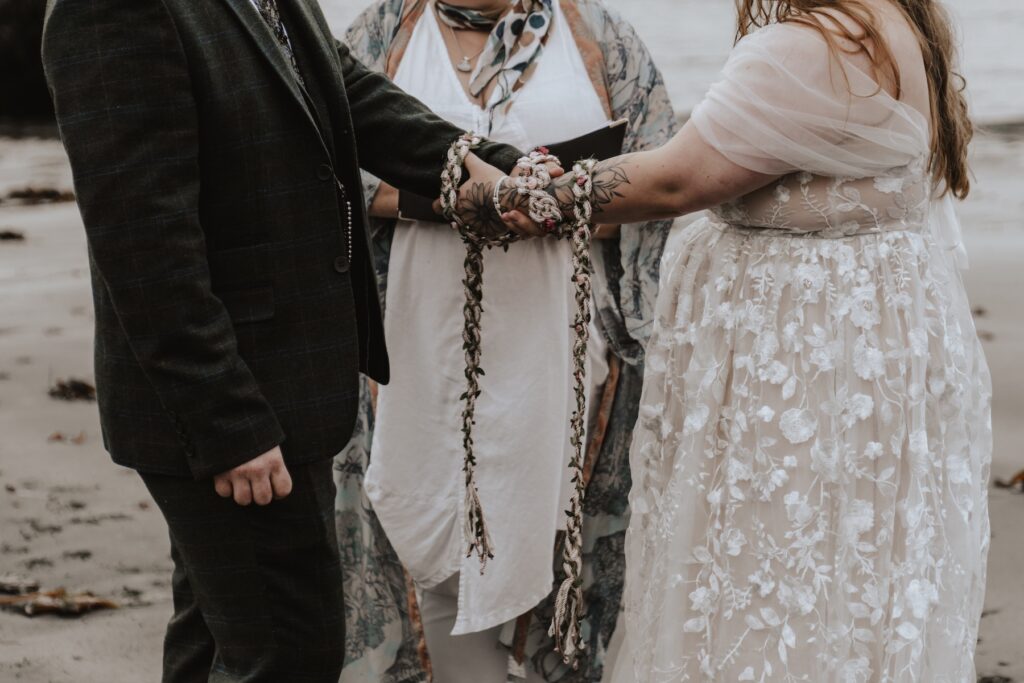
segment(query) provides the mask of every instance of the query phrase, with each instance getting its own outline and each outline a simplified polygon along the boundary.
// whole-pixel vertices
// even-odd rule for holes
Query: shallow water
[[[732,0],[606,0],[636,27],[651,49],[664,73],[674,103],[680,112],[688,112],[699,102],[702,95],[715,78],[728,54],[734,29],[734,6]],[[947,4],[957,18],[963,39],[964,70],[968,78],[976,118],[983,123],[1024,122],[1024,0],[948,0]],[[365,0],[320,0],[336,32],[340,34],[352,19],[369,3]]]

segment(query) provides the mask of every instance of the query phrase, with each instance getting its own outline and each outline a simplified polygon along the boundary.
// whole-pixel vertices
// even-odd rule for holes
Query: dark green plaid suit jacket
[[[249,0],[49,0],[44,37],[43,58],[88,237],[97,321],[95,362],[104,440],[115,461],[144,472],[204,477],[232,468],[280,444],[290,465],[332,458],[349,439],[357,410],[359,370],[386,383],[388,364],[360,193],[359,166],[392,184],[424,195],[439,195],[439,176],[447,146],[460,133],[379,75],[367,70],[334,41],[315,0],[278,0],[290,21],[288,28],[322,93],[322,113],[299,86],[284,55]],[[480,156],[507,170],[514,166],[517,150],[489,144]],[[353,207],[354,259],[347,263],[345,194]]]

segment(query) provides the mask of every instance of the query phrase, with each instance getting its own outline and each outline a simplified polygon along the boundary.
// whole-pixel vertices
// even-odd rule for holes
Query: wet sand
[[[25,242],[0,241],[0,521],[0,575],[13,573],[37,579],[44,588],[66,587],[70,591],[88,590],[132,607],[70,619],[0,613],[0,681],[110,683],[158,680],[161,635],[170,607],[168,543],[163,522],[135,474],[114,466],[101,448],[96,404],[53,400],[46,393],[55,380],[75,377],[92,381],[92,306],[87,268],[84,233],[75,203],[12,206],[0,203],[0,231],[8,228],[24,233]],[[0,141],[0,197],[25,186],[71,189],[70,174],[63,151],[56,141]],[[56,432],[68,441],[49,441]]]
[[[15,573],[36,579],[45,587],[90,591],[123,604],[123,608],[78,618],[36,617],[0,612],[0,680],[30,683],[111,683],[159,680],[162,628],[170,612],[168,543],[165,528],[136,475],[111,464],[101,445],[95,403],[56,401],[46,391],[57,379],[78,378],[92,380],[91,358],[92,318],[84,235],[74,203],[27,206],[0,203],[0,228],[23,232],[24,242],[0,241],[0,521],[0,574]],[[978,192],[962,210],[973,265],[966,275],[974,304],[986,310],[978,320],[995,379],[996,476],[1005,477],[1024,466],[1024,310],[1020,294],[1024,280],[1024,199],[1018,184],[1024,177],[1024,137],[1010,127],[999,136],[985,136],[975,148]],[[1024,628],[1024,546],[1019,539],[1024,520],[1024,494],[993,490],[991,504],[994,531],[987,608],[978,655],[979,673],[1024,680],[1024,656],[1018,643]],[[0,140],[0,199],[23,187],[72,189],[63,151],[55,140]],[[56,431],[66,440],[49,441]]]

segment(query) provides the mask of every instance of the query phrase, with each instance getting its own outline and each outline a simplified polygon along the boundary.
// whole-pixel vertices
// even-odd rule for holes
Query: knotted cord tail
[[[464,404],[462,424],[464,455],[465,495],[464,536],[468,541],[467,557],[477,554],[481,564],[481,574],[485,570],[487,561],[494,557],[493,544],[486,523],[475,479],[476,460],[474,450],[473,434],[476,401],[480,394],[479,377],[483,375],[481,364],[482,335],[481,330],[483,283],[483,247],[478,241],[467,241],[467,252],[465,260],[465,291],[463,345],[466,363],[466,390],[462,397]]]
[[[594,159],[577,162],[573,169],[575,181],[572,186],[574,198],[574,224],[571,236],[573,252],[573,280],[577,308],[574,321],[573,374],[576,408],[571,419],[571,440],[574,450],[571,464],[573,488],[568,515],[563,554],[563,569],[565,576],[556,596],[554,618],[548,633],[554,638],[556,651],[562,655],[564,662],[578,668],[579,658],[585,649],[582,633],[582,622],[584,611],[583,578],[583,507],[586,490],[585,473],[585,448],[587,405],[586,366],[591,317],[592,269],[590,250],[592,239],[592,176]]]

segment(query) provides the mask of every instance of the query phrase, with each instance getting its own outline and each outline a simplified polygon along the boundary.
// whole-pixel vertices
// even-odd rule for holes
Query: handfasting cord
[[[560,237],[564,235],[555,235],[561,224],[562,216],[556,199],[545,191],[551,182],[551,176],[545,164],[549,162],[560,164],[558,158],[550,154],[547,148],[541,147],[519,160],[517,165],[524,173],[514,178],[517,194],[528,197],[528,213],[531,220],[544,227],[548,233]]]
[[[467,133],[454,142],[449,150],[441,178],[441,208],[454,229],[458,231],[466,244],[465,273],[464,287],[465,291],[463,340],[466,364],[465,375],[467,382],[466,391],[461,397],[464,403],[462,418],[465,487],[464,536],[468,544],[467,557],[477,552],[483,572],[489,559],[494,557],[493,544],[485,520],[475,476],[476,462],[473,439],[476,400],[480,395],[479,378],[483,373],[481,366],[481,333],[483,268],[483,249],[488,241],[469,230],[458,218],[455,211],[466,157],[483,142],[481,137]]]
[[[519,160],[520,175],[500,181],[494,192],[495,210],[500,213],[500,186],[511,179],[518,195],[527,197],[528,213],[532,220],[545,228],[551,238],[571,238],[573,275],[577,308],[573,323],[573,378],[576,407],[571,419],[571,442],[574,452],[571,464],[574,488],[570,503],[563,555],[564,580],[557,593],[554,619],[550,628],[556,647],[566,663],[578,666],[578,658],[584,649],[581,630],[583,611],[583,545],[582,530],[585,489],[584,467],[587,412],[586,366],[591,316],[591,280],[592,266],[590,257],[594,160],[579,161],[573,168],[574,221],[564,223],[557,202],[547,191],[552,179],[544,164],[559,161],[542,148]],[[513,232],[486,238],[463,224],[456,211],[465,158],[482,143],[482,138],[468,132],[454,142],[449,151],[441,179],[441,203],[443,212],[466,244],[464,326],[463,334],[467,382],[462,419],[465,485],[464,533],[468,544],[467,556],[478,555],[483,573],[487,560],[494,558],[494,549],[485,520],[475,477],[476,461],[473,439],[476,400],[480,395],[479,377],[484,374],[481,365],[481,328],[483,289],[483,249],[497,246],[506,247],[519,239]]]
[[[554,638],[556,652],[561,654],[565,663],[578,667],[578,659],[585,648],[581,631],[584,607],[583,584],[583,506],[585,494],[585,439],[587,416],[586,364],[591,316],[591,279],[592,267],[590,258],[593,184],[592,177],[595,161],[591,159],[578,162],[573,169],[575,181],[572,185],[574,201],[574,223],[571,237],[573,252],[573,273],[577,309],[574,321],[573,371],[576,408],[571,420],[571,441],[574,451],[571,467],[574,486],[569,509],[563,552],[563,569],[565,577],[556,595],[554,617],[548,633]]]

